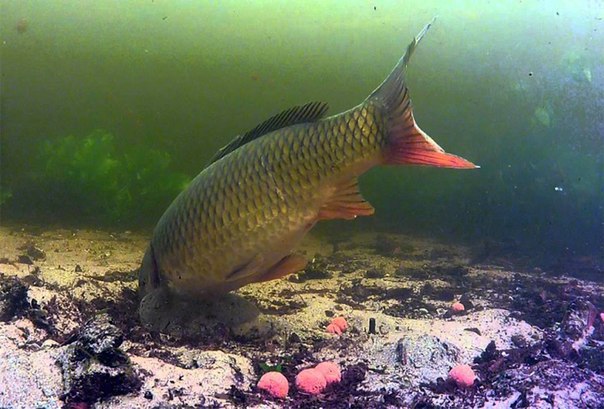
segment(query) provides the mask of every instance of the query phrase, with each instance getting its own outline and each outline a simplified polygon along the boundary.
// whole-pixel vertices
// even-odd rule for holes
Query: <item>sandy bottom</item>
[[[138,319],[137,270],[149,237],[138,233],[10,227],[0,227],[0,408],[196,408],[200,407],[299,408],[459,408],[603,408],[604,396],[604,274],[594,266],[590,279],[574,277],[580,268],[571,263],[562,273],[516,266],[514,257],[491,248],[471,248],[401,235],[364,233],[349,237],[309,237],[300,250],[314,261],[301,273],[277,281],[251,285],[238,291],[233,314],[253,317],[253,323],[235,328],[214,321],[206,325],[192,325],[165,334],[143,328]],[[336,361],[342,371],[342,380],[313,397],[297,390],[293,382],[298,371],[326,360]],[[280,370],[291,383],[286,399],[269,398],[255,387],[261,375],[268,370]],[[459,364],[471,365],[477,377],[472,387],[462,389],[446,378],[450,369]],[[339,336],[325,331],[333,317],[345,317],[349,328]],[[455,300],[463,303],[466,311],[453,315],[449,309]],[[588,260],[591,266],[604,265],[603,260]]]

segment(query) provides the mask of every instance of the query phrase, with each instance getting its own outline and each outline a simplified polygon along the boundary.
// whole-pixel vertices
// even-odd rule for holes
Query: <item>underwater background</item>
[[[357,232],[368,229],[436,236],[477,244],[492,242],[556,260],[567,255],[604,255],[604,3],[600,1],[512,1],[490,2],[452,1],[161,1],[16,1],[0,0],[1,62],[0,218],[2,224],[27,222],[45,225],[80,225],[117,228],[151,228],[174,197],[224,144],[280,110],[311,101],[328,101],[331,115],[357,105],[386,77],[412,37],[436,15],[437,20],[410,63],[408,79],[418,124],[445,149],[481,165],[481,170],[471,171],[405,167],[374,169],[361,178],[361,191],[376,209],[376,216],[351,222],[331,222],[320,225],[318,230]]]

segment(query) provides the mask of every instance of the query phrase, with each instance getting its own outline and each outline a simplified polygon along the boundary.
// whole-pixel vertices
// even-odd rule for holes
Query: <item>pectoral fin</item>
[[[225,277],[225,281],[229,282],[236,281],[246,278],[258,273],[259,268],[263,262],[264,258],[261,254],[258,254],[248,261],[248,262],[238,266],[234,269]]]
[[[285,257],[272,267],[263,275],[258,278],[257,282],[261,282],[268,281],[281,278],[285,276],[290,274],[295,273],[305,268],[308,262],[306,258],[300,255],[292,254]]]

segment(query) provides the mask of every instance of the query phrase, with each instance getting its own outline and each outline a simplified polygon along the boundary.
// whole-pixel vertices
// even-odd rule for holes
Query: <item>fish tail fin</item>
[[[454,168],[478,168],[474,164],[458,156],[446,153],[433,139],[420,129],[415,121],[412,110],[412,106],[405,80],[407,65],[411,56],[419,43],[434,21],[429,22],[408,46],[405,53],[398,62],[390,74],[374,92],[365,101],[380,106],[386,118],[389,146],[385,154],[385,164],[407,164]]]

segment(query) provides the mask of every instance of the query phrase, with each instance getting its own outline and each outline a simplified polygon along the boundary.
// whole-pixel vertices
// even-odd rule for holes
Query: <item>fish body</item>
[[[139,273],[139,284],[142,297],[160,288],[178,296],[211,298],[253,282],[268,281],[301,270],[307,261],[292,252],[308,231],[321,219],[349,219],[374,213],[373,207],[363,199],[358,189],[357,177],[374,166],[393,164],[411,164],[458,168],[475,168],[473,163],[445,152],[415,124],[405,80],[405,71],[410,56],[430,24],[408,46],[406,52],[385,81],[361,104],[343,113],[326,117],[327,104],[315,102],[290,109],[266,121],[221,149],[211,162],[172,203],[158,222]]]

